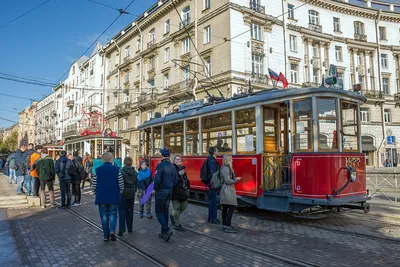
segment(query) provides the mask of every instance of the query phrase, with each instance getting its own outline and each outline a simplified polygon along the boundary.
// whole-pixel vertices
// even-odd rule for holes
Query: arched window
[[[354,34],[357,35],[364,35],[364,23],[363,23],[359,21],[355,21],[354,24]]]
[[[186,6],[182,11],[181,14],[182,12],[182,18],[184,26],[190,23],[190,6]]]
[[[309,24],[315,25],[319,25],[319,13],[317,11],[313,10],[309,10]]]

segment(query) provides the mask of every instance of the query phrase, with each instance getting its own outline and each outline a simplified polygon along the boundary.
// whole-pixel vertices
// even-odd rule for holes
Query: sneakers
[[[110,236],[111,241],[116,241],[117,240],[116,237],[115,233],[111,233]]]
[[[182,226],[181,224],[178,225],[173,228],[178,231],[184,232],[185,230]]]
[[[67,209],[66,208],[66,206],[60,206],[56,209],[63,210]]]
[[[153,217],[154,216],[150,213],[146,213],[144,216],[149,219],[152,219]]]
[[[216,219],[209,221],[209,223],[214,224],[221,224],[220,220]]]
[[[125,230],[121,230],[118,232],[118,236],[122,237],[125,232]]]
[[[227,233],[237,233],[237,231],[231,226],[223,226],[223,231]]]
[[[73,207],[77,207],[81,206],[81,203],[77,202],[74,203],[70,206]]]
[[[109,237],[105,236],[103,239],[104,242],[109,242]]]
[[[168,232],[164,234],[160,233],[159,232],[159,236],[162,240],[163,238],[165,242],[168,242],[170,239],[173,233],[170,229]]]

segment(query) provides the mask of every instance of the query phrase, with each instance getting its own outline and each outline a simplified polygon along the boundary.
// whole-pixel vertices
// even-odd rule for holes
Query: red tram
[[[146,122],[140,126],[141,150],[142,155],[149,155],[152,171],[160,161],[159,148],[168,147],[172,153],[180,153],[191,183],[191,199],[207,201],[207,189],[201,182],[199,173],[209,147],[216,146],[220,155],[224,153],[232,153],[234,170],[242,179],[236,186],[239,203],[246,205],[254,205],[261,209],[285,212],[299,212],[307,208],[314,207],[328,209],[345,207],[363,209],[368,212],[369,208],[366,184],[366,167],[364,155],[361,151],[361,129],[359,121],[360,106],[366,99],[361,94],[332,88],[310,88],[262,91],[233,97],[212,103],[197,105]],[[223,157],[217,157],[221,164]]]

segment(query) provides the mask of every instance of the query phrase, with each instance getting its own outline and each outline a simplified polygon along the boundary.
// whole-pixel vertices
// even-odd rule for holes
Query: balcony
[[[63,137],[65,138],[74,137],[78,135],[78,131],[77,129],[73,129],[71,130],[70,130],[63,132]]]
[[[115,113],[118,117],[122,117],[127,116],[130,114],[131,103],[128,101],[126,102],[115,106]]]
[[[52,111],[51,114],[52,117],[56,117],[57,116],[57,112],[56,111]]]
[[[308,29],[315,32],[322,33],[322,25],[318,25],[312,24],[310,23],[308,27]]]
[[[361,90],[361,92],[359,92],[367,98],[367,103],[377,103],[384,102],[385,100],[385,98],[383,92],[376,90]]]
[[[400,105],[400,93],[395,93],[394,96],[395,107],[399,107]]]
[[[157,102],[157,95],[153,90],[152,92],[145,94],[140,95],[138,98],[138,107],[142,109],[151,108],[156,106]]]
[[[71,100],[67,101],[67,105],[66,103],[67,107],[72,108],[74,107],[74,100]]]
[[[192,86],[190,85],[192,85],[189,80],[185,80],[185,81],[172,85],[167,88],[168,92],[168,98],[172,99],[173,100],[178,100],[185,97],[189,97],[193,95]]]
[[[147,49],[149,49],[155,46],[156,44],[156,40],[154,39],[155,40],[151,40],[151,41],[147,43]]]
[[[93,75],[94,71],[92,68],[90,71],[90,75]]]
[[[257,83],[268,84],[268,79],[267,75],[260,73],[254,72],[250,72],[251,80],[252,83]]]
[[[321,85],[321,84],[313,82],[306,82],[302,84],[302,88],[311,88],[320,87]]]
[[[354,34],[354,38],[355,40],[367,42],[367,35],[361,34]]]
[[[130,59],[130,55],[129,55],[124,58],[124,62],[126,62]]]
[[[265,7],[256,3],[254,2],[256,1],[250,1],[249,4],[250,9],[255,11],[259,13],[265,14]]]
[[[47,120],[49,120],[50,116],[48,115],[46,115],[45,118]]]
[[[179,24],[179,29],[181,29],[185,27],[190,24],[191,20],[190,17],[188,17],[184,19],[182,23],[181,21]]]

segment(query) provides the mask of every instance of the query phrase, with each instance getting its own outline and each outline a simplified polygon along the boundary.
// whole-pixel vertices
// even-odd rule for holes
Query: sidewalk
[[[0,209],[0,266],[20,266],[21,262],[20,255],[14,238],[11,231],[10,224],[7,214],[7,210],[3,209]]]

